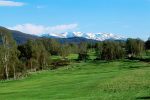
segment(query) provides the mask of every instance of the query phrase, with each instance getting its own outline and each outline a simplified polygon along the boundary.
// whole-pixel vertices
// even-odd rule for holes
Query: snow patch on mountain
[[[62,38],[66,38],[79,37],[83,37],[83,38],[95,40],[99,41],[110,40],[108,39],[113,40],[125,40],[125,37],[118,35],[117,35],[110,33],[90,33],[76,32],[66,32],[62,33],[55,33],[43,34],[42,37],[49,37]]]

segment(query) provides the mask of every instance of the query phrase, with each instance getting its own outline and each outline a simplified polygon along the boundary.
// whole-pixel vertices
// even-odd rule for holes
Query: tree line
[[[11,32],[8,31],[4,29],[0,31],[0,79],[8,79],[12,78],[16,79],[22,76],[26,75],[27,72],[32,71],[37,71],[41,70],[50,69],[51,67],[54,62],[57,66],[56,62],[60,62],[51,60],[52,55],[57,55],[62,57],[63,61],[61,61],[61,63],[65,62],[65,60],[69,54],[78,54],[78,59],[76,60],[83,60],[85,61],[89,59],[89,50],[95,50],[96,60],[112,60],[128,58],[137,57],[141,57],[144,53],[149,52],[150,48],[150,38],[145,42],[139,39],[128,39],[125,41],[107,41],[91,43],[87,42],[82,42],[78,44],[76,43],[61,43],[54,39],[42,38],[34,40],[30,40],[25,43],[26,44],[17,45],[16,42],[11,35]]]

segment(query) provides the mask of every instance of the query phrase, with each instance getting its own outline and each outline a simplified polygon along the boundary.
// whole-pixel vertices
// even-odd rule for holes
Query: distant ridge
[[[88,39],[82,37],[71,37],[71,38],[57,38],[55,37],[55,38],[58,42],[60,42],[60,43],[80,43],[80,42],[89,42],[89,43],[96,43],[96,42],[100,42],[96,40]],[[47,37],[42,37],[42,38],[47,38]],[[51,37],[51,38],[54,38],[54,37]],[[49,38],[50,38],[50,37]]]
[[[6,30],[10,32],[11,33],[12,33],[13,38],[16,40],[17,44],[22,44],[26,42],[31,39],[36,39],[40,37],[36,36],[24,33],[17,31],[8,29],[4,27],[0,26],[0,30]]]

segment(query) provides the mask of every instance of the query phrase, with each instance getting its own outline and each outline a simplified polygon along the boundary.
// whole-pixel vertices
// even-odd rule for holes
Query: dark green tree
[[[52,55],[58,55],[60,50],[60,43],[55,39],[50,39],[44,38],[41,40],[43,43],[43,44],[48,52]]]
[[[31,42],[31,40],[27,42],[27,43],[23,45],[18,47],[18,48],[20,51],[21,52],[19,58],[24,61],[27,63],[25,64],[29,67],[26,69],[29,69],[33,71],[45,69],[48,65],[50,55],[46,50],[44,44],[43,46],[43,42],[39,39],[40,40],[32,40]]]
[[[99,59],[97,60],[101,59],[103,48],[103,42],[98,42],[100,43],[96,43],[95,46],[95,50],[97,58],[95,59]]]
[[[146,50],[150,50],[150,37],[145,43],[145,48]]]
[[[123,58],[125,53],[124,54],[124,50],[119,44],[119,43],[112,41],[105,41],[103,44],[103,45],[102,49],[103,47],[101,55],[101,59],[105,60],[109,60],[122,59]]]
[[[82,60],[87,61],[85,60],[89,59],[88,51],[87,47],[87,43],[83,42],[81,42],[78,46],[78,60]]]
[[[126,50],[129,57],[134,57],[142,55],[141,54],[144,50],[144,42],[142,40],[138,39],[127,39],[126,46]]]
[[[59,55],[63,57],[65,59],[71,52],[71,46],[68,44],[62,44],[60,47]]]

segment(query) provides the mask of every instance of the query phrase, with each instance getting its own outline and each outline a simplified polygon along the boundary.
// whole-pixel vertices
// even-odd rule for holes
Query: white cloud
[[[23,24],[21,25],[17,25],[12,27],[8,27],[9,29],[16,30],[26,33],[30,34],[39,35],[46,33],[59,33],[69,31],[73,31],[78,28],[76,27],[79,25],[75,24],[68,24],[64,25],[50,26],[37,25],[33,24]]]
[[[23,6],[25,4],[21,2],[17,2],[8,0],[0,0],[0,6]]]

